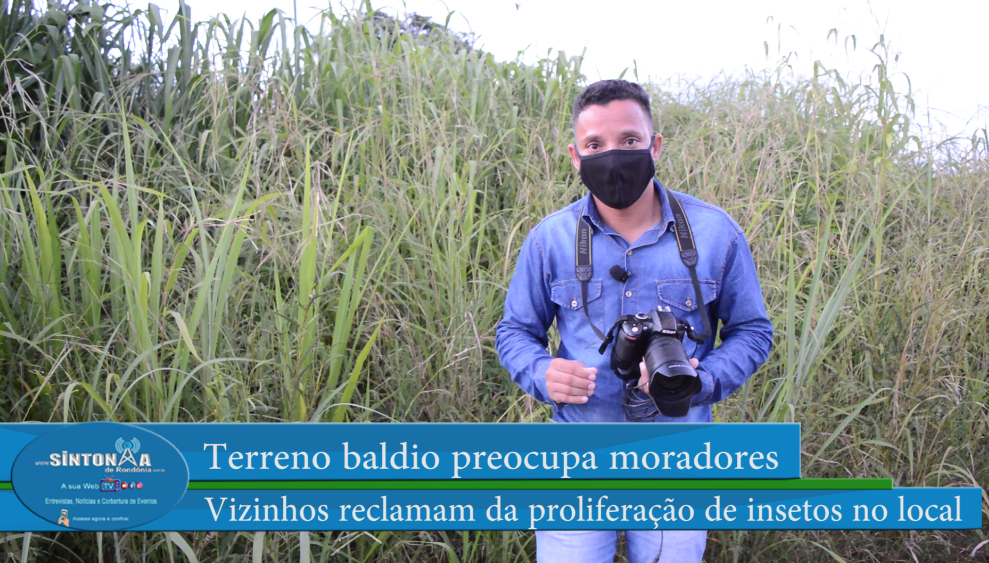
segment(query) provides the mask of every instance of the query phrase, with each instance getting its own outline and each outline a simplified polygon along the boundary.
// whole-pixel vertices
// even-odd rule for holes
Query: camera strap
[[[691,228],[681,204],[671,191],[665,188],[674,219],[674,231],[682,263],[689,271],[702,321],[704,334],[700,335],[705,341],[712,332],[696,271],[698,256]],[[578,216],[575,238],[575,275],[581,286],[581,297],[585,315],[594,332],[604,343],[601,347],[606,348],[613,336],[610,330],[608,337],[594,325],[589,316],[588,307],[588,285],[593,275],[592,242],[592,227],[584,220],[583,205]]]
[[[575,241],[575,254],[576,258],[575,271],[576,276],[581,285],[581,293],[582,305],[588,322],[600,340],[604,340],[607,338],[590,319],[588,309],[588,284],[593,274],[592,251],[592,227],[584,221],[582,206],[578,217]]]
[[[698,256],[691,228],[681,204],[671,191],[665,188],[674,218],[674,230],[682,262],[688,269],[694,289],[698,307],[701,316],[703,328],[703,341],[712,334],[712,332],[695,267],[698,262]]]

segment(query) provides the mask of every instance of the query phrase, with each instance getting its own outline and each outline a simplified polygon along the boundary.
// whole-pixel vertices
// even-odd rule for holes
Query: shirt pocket
[[[582,298],[581,284],[576,278],[551,282],[551,299],[557,306],[557,324],[561,339],[565,342],[572,338],[584,344],[588,342],[599,342],[593,331],[588,324],[588,319],[602,331],[606,330],[602,325],[604,317],[604,302],[602,298],[602,280],[598,279],[589,281],[587,285],[587,316],[584,310],[585,304]]]
[[[660,306],[667,307],[677,316],[685,319],[698,330],[702,329],[696,293],[692,282],[688,279],[673,279],[671,280],[664,280],[657,283],[658,301]],[[717,298],[717,284],[710,280],[698,280],[705,306],[709,304]]]

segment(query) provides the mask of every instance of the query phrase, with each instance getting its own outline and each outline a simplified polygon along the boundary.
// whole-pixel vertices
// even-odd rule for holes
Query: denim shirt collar
[[[651,227],[639,240],[645,242],[646,237],[645,235],[658,230],[655,238],[648,242],[655,242],[661,234],[670,229],[674,223],[672,211],[667,196],[667,191],[654,177],[653,182],[653,187],[660,201],[661,207],[661,219],[658,224]],[[604,223],[597,210],[592,194],[588,192],[581,205],[583,210],[582,216],[587,218],[592,226],[604,233],[612,235],[618,234]]]

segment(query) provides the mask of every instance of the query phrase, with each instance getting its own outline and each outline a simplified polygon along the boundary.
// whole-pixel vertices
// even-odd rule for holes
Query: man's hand
[[[581,404],[586,403],[596,387],[595,382],[597,369],[584,366],[580,361],[560,358],[553,358],[545,374],[547,389],[550,399],[558,403],[570,403]]]
[[[638,388],[645,393],[648,394],[649,390],[649,380],[646,366],[644,361],[639,363],[640,371],[640,378],[638,382]],[[692,367],[697,368],[699,364],[699,360],[692,357],[689,361]]]

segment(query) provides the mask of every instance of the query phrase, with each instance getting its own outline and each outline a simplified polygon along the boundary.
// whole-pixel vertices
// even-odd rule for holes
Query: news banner
[[[410,530],[763,529],[974,529],[982,526],[982,489],[975,487],[895,488],[889,478],[801,478],[800,424],[441,424],[435,423],[357,424],[136,424],[89,422],[69,424],[39,423],[0,424],[0,531]]]

